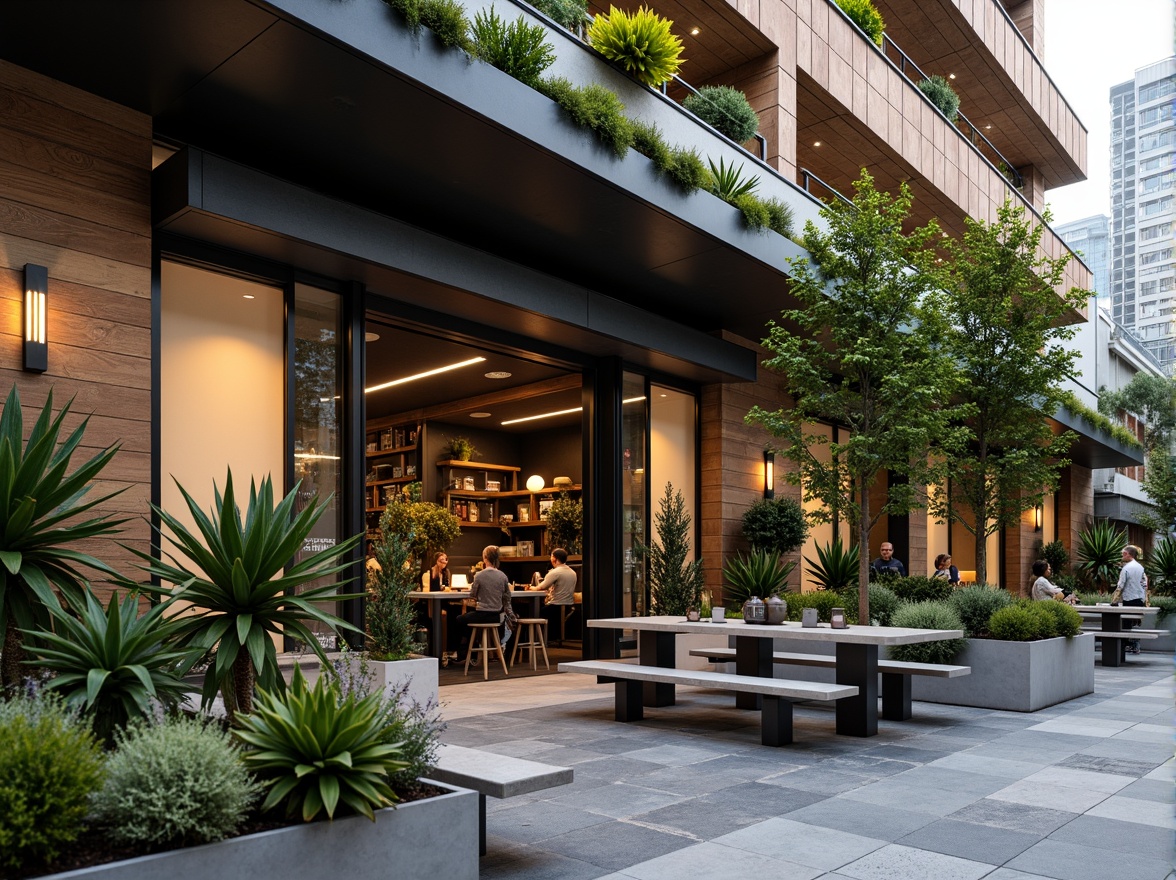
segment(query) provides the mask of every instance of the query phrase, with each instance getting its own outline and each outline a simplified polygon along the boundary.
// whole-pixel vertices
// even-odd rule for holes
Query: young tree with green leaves
[[[858,564],[860,619],[868,620],[869,531],[885,515],[905,515],[922,503],[922,488],[938,479],[938,459],[928,454],[938,445],[951,442],[950,404],[955,388],[954,372],[939,343],[944,327],[933,268],[940,231],[935,221],[904,234],[903,228],[910,215],[912,195],[905,183],[896,197],[876,189],[872,178],[863,168],[852,205],[835,200],[820,211],[829,228],[826,233],[808,222],[804,240],[813,260],[794,259],[791,293],[798,306],[783,311],[780,322],[770,322],[765,347],[773,354],[764,365],[780,374],[793,404],[771,412],[755,406],[746,417],[783,441],[781,453],[797,466],[786,478],[802,484],[805,500],[824,503],[809,515],[818,522],[844,516],[850,523],[861,551]],[[871,502],[871,488],[887,473],[906,478],[890,484],[880,505]],[[833,443],[818,425],[839,425],[845,439]]]
[[[945,491],[934,492],[928,509],[942,521],[957,522],[975,536],[977,583],[987,583],[986,538],[1018,523],[1022,514],[1040,502],[1045,492],[1056,490],[1061,470],[1070,463],[1065,456],[1076,435],[1069,431],[1055,436],[1045,418],[1062,406],[1062,378],[1075,372],[1076,352],[1064,346],[1076,331],[1064,322],[1066,314],[1084,306],[1091,293],[1075,288],[1059,293],[1069,255],[1056,259],[1043,255],[1039,245],[1045,224],[1032,219],[1023,207],[1006,200],[992,224],[967,218],[962,240],[945,240],[942,269],[947,325],[940,340],[962,377],[957,399],[966,405],[964,421],[969,441],[946,452],[950,478]]]
[[[1144,373],[1136,373],[1128,384],[1118,391],[1100,390],[1099,411],[1113,419],[1121,410],[1137,414],[1145,423],[1144,446],[1147,453],[1147,460],[1142,487],[1156,509],[1155,513],[1140,514],[1140,523],[1147,528],[1167,534],[1176,522],[1176,459],[1171,452],[1176,435],[1176,377],[1162,377]]]
[[[1146,513],[1139,516],[1140,523],[1146,527],[1166,535],[1176,528],[1176,459],[1167,446],[1158,445],[1148,458],[1141,487],[1152,501],[1156,509],[1154,514]]]

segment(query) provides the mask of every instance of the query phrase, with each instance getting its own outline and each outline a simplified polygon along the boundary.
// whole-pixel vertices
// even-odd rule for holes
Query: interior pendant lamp
[[[25,292],[23,310],[23,367],[24,371],[43,373],[48,369],[47,352],[47,313],[48,273],[46,267],[33,264],[25,264],[24,271]]]
[[[767,448],[764,452],[764,462],[765,466],[764,475],[764,499],[774,499],[774,451]]]

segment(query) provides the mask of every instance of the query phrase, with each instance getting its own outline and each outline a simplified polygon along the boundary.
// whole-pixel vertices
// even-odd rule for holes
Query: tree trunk
[[[987,584],[987,579],[986,544],[985,525],[981,525],[978,521],[976,530],[975,541],[976,579],[976,584]]]
[[[24,656],[22,637],[10,612],[7,622],[2,655],[0,659],[0,691],[6,692],[15,691],[20,685],[25,668],[22,663]]]
[[[869,602],[869,568],[870,564],[869,553],[870,494],[868,481],[862,480],[861,487],[861,498],[859,526],[859,604],[858,615],[859,625],[870,625]]]
[[[254,684],[254,671],[248,652],[242,649],[234,662],[232,675],[233,679],[235,703],[235,711],[247,713],[252,712],[252,700]]]

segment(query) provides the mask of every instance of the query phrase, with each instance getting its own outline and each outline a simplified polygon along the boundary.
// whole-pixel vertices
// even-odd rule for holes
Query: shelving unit
[[[420,427],[415,424],[369,426],[366,435],[366,461],[367,467],[365,485],[367,496],[365,509],[370,519],[379,517],[386,505],[387,487],[402,485],[420,480],[419,443]],[[369,521],[369,527],[376,524]]]

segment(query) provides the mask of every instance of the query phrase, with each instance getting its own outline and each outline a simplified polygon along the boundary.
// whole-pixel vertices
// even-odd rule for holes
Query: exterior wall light
[[[25,292],[23,310],[24,327],[23,334],[23,367],[25,371],[42,373],[48,370],[47,349],[47,308],[48,276],[47,267],[32,264],[25,264],[24,269]]]
[[[765,465],[764,476],[764,499],[774,499],[774,451],[768,449],[764,451],[764,461]]]
[[[1034,508],[1034,532],[1040,532],[1043,528],[1043,505],[1039,502]]]

